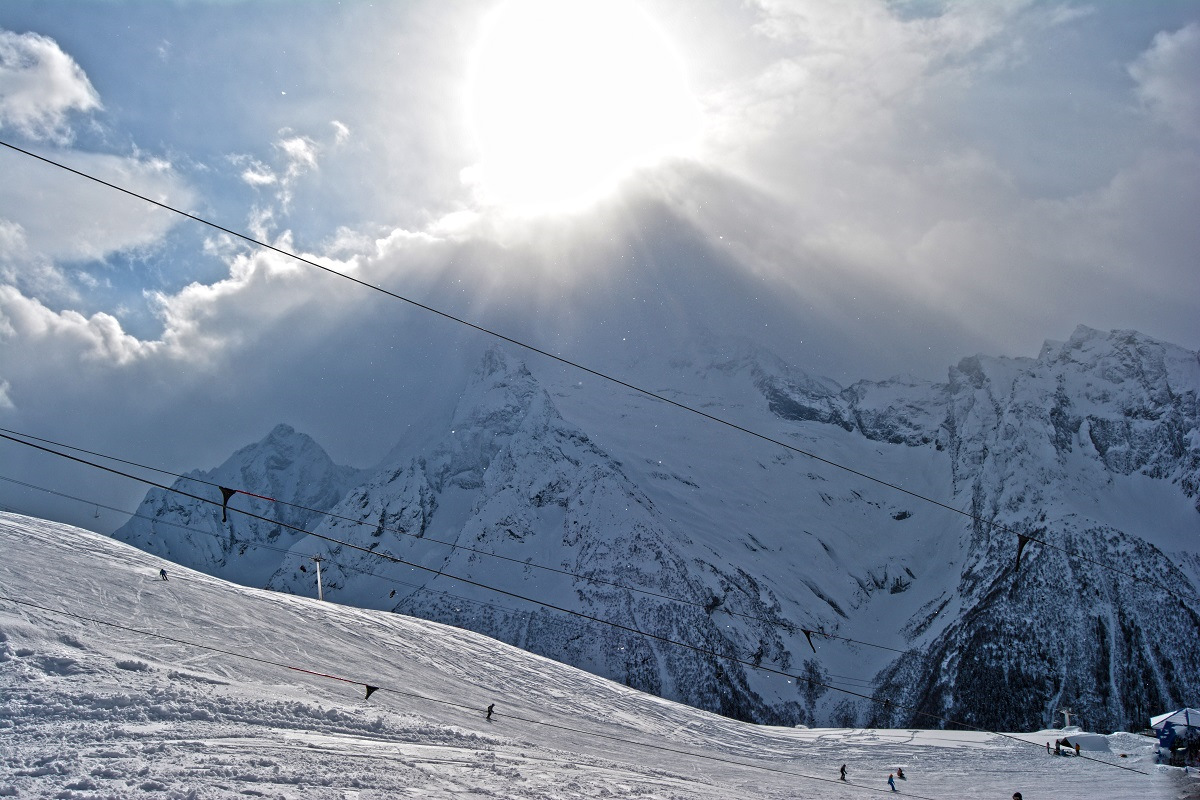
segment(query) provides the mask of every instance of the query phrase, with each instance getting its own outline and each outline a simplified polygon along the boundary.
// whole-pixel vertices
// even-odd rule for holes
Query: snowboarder
[[[894,775],[890,774],[889,773],[888,784],[890,787],[892,792],[896,792],[898,791],[895,786]]]
[[[901,780],[906,780],[906,777],[903,771],[902,767],[898,767],[896,773],[896,777]]]
[[[486,721],[491,721],[493,715],[495,704],[493,703],[487,707],[486,716]]]
[[[160,569],[160,578],[163,582],[168,580],[167,575],[165,568],[161,568],[163,569]]]
[[[846,766],[844,763],[840,768],[840,780],[845,781],[847,780],[846,775]]]

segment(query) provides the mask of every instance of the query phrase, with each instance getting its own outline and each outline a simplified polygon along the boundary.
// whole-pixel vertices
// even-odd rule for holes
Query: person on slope
[[[161,568],[163,569],[160,569],[160,578],[163,582],[168,580],[167,575],[165,568]]]
[[[898,767],[896,773],[896,777],[901,780],[906,780],[906,777],[902,768],[903,767]]]
[[[846,766],[844,763],[840,768],[840,780],[845,781],[847,780],[846,775]]]
[[[1080,756],[1080,748],[1081,750],[1080,744],[1078,742],[1074,743],[1074,748],[1076,756]]]
[[[889,774],[888,783],[890,787],[892,792],[896,792],[898,791],[895,786],[894,778],[894,774]]]
[[[1012,796],[1012,800],[1023,800],[1021,792],[1015,792]]]
[[[485,720],[491,721],[494,712],[495,704],[493,703],[487,707]]]

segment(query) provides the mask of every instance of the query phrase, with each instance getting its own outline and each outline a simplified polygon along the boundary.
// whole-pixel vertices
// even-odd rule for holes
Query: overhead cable
[[[324,558],[323,562],[338,568],[417,590],[407,597],[412,598],[419,592],[443,596],[454,600],[508,614],[519,614],[524,613],[514,608],[503,606],[408,582],[361,567],[342,563],[332,558]],[[228,539],[221,534],[117,508],[1,475],[0,480],[79,502],[85,505],[98,507],[164,526],[176,528],[192,534],[204,535],[216,539]],[[838,682],[848,682],[870,687],[874,686],[874,680],[842,675],[825,671],[824,675]],[[287,555],[294,555],[293,550],[255,542],[251,547]],[[881,649],[894,650],[889,647],[847,638],[829,636]]]
[[[274,503],[377,530],[382,530],[420,540],[517,564],[524,568],[533,568],[575,578],[592,584],[612,587],[700,608],[710,613],[719,612],[761,623],[773,627],[782,627],[790,633],[801,629],[809,634],[840,638],[820,631],[803,629],[788,620],[773,620],[725,608],[723,604],[712,607],[707,604],[568,570],[504,555],[441,539],[428,534],[416,535],[402,528],[378,524],[258,494],[236,487],[229,487],[201,478],[182,474],[17,431],[0,427],[0,433],[5,433],[79,452],[219,489],[224,493],[236,492]],[[883,647],[896,652],[910,652],[888,647]],[[873,647],[882,646],[858,642]]]
[[[915,707],[853,691],[824,682],[702,647],[558,605],[487,584],[440,569],[436,569],[408,561],[392,554],[357,545],[245,510],[234,508],[237,513],[295,531],[382,559],[441,576],[488,591],[539,605],[545,608],[605,625],[639,636],[682,648],[716,659],[738,664],[766,674],[772,674],[852,696],[893,709],[907,711],[917,716],[975,731],[989,733],[1033,746],[1037,745],[1015,736],[921,710]],[[167,486],[65,453],[0,433],[0,437],[71,460],[122,476],[177,494],[214,505],[220,505],[217,501]],[[1121,765],[1107,764],[1122,769],[1130,769]]]
[[[1175,590],[1150,579],[1142,578],[1100,561],[1076,554],[1062,547],[922,494],[803,449],[780,439],[764,434],[579,363],[400,294],[241,232],[224,226],[44,156],[0,140],[0,145],[29,157],[189,219],[256,246],[279,254],[407,304],[625,388],[721,425],[812,459],[819,462],[968,518],[975,522],[1018,537],[1018,546],[1023,549],[1023,543],[1033,541],[1099,567],[1157,586],[1170,592]]]
[[[378,691],[475,712],[477,708],[454,701],[326,673],[260,657],[182,639],[78,614],[0,595],[0,600],[113,628],[138,635],[169,641],[173,643],[243,659],[266,665],[365,687],[367,697]],[[493,713],[493,717],[549,727],[591,737],[604,739],[674,754],[688,756],[751,769],[755,769],[843,786],[848,783],[858,789],[891,794],[891,790],[877,788],[831,778],[826,778],[765,765],[669,747],[663,745],[606,734],[508,713]],[[905,791],[905,796],[926,800],[935,799]],[[1129,767],[1120,767],[1127,770],[1147,774]],[[1088,758],[1099,763],[1108,764],[1109,762]]]

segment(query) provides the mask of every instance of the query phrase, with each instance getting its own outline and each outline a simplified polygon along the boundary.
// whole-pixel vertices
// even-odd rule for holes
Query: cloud
[[[257,208],[252,211],[252,226],[258,234],[269,230],[269,224],[290,211],[300,180],[307,174],[318,170],[321,153],[326,146],[312,138],[285,128],[279,131],[279,137],[270,145],[277,163],[273,166],[251,156],[243,154],[231,156],[230,161],[236,166],[241,167],[240,179],[245,183],[256,188],[274,187],[273,197],[276,208]],[[340,145],[350,137],[349,128],[340,122],[332,121],[333,146]]]
[[[254,166],[245,168],[241,174],[241,179],[249,185],[259,187],[277,184],[279,180],[277,176],[263,165],[255,164]]]
[[[99,97],[81,68],[50,38],[33,33],[19,34],[0,29],[0,129],[10,127],[27,137],[64,144],[73,138],[68,123],[69,112],[86,112],[101,108]]]
[[[34,296],[65,302],[75,298],[70,272],[75,264],[104,259],[112,254],[156,246],[181,217],[136,199],[15,152],[0,152],[0,166],[6,178],[0,182],[0,279]],[[194,200],[193,192],[173,168],[162,160],[68,151],[54,156],[67,165],[176,207],[189,208]]]
[[[72,301],[78,300],[78,293],[63,273],[43,254],[35,252],[30,248],[24,230],[20,224],[7,220],[0,219],[0,283],[14,286],[31,295],[52,296]]]
[[[700,164],[657,176],[662,195],[747,271],[795,293],[797,308],[856,345],[860,364],[873,359],[867,352],[892,350],[908,370],[936,369],[950,347],[1009,354],[1032,352],[1068,320],[1101,328],[1132,327],[1187,344],[1195,335],[1193,307],[1200,301],[1193,260],[1200,243],[1194,221],[1200,175],[1194,150],[1166,142],[1132,114],[1115,118],[1104,109],[1128,109],[1132,97],[1082,74],[1104,55],[1078,48],[1064,60],[1041,61],[1047,44],[1093,11],[1023,2],[899,4],[860,0],[832,3],[753,2],[758,51],[732,63],[723,83],[705,93],[711,133]],[[1196,108],[1200,24],[1160,36],[1132,68],[1143,104],[1178,130],[1200,131]],[[1025,117],[1042,102],[1062,111],[1045,129],[1054,141],[1040,141]],[[1063,172],[1060,195],[1045,196],[1023,176],[1041,169]],[[1091,127],[1097,119],[1122,128],[1101,140]],[[931,359],[922,352],[934,340],[938,353]],[[1006,106],[994,110],[986,102],[998,97]],[[1014,136],[1022,146],[1005,149]]]
[[[37,352],[45,348],[55,353],[54,362],[89,362],[120,366],[145,356],[159,348],[156,343],[142,341],[124,332],[117,318],[105,313],[97,313],[87,317],[75,311],[55,312],[37,300],[22,295],[15,287],[0,285],[0,336],[5,340],[18,340],[21,346]]]
[[[1161,32],[1156,35],[1150,48],[1139,56],[1127,69],[1137,83],[1137,96],[1149,112],[1180,134],[1193,138],[1200,137],[1200,24],[1193,23],[1173,32]]]
[[[310,170],[317,170],[317,144],[311,138],[303,136],[291,136],[276,141],[275,145],[285,156],[286,170],[289,175],[299,175]]]
[[[775,56],[757,77],[713,98],[720,115],[718,131],[724,140],[754,145],[756,137],[786,135],[792,146],[845,149],[848,145],[873,146],[894,133],[897,114],[921,104],[938,85],[960,82],[973,70],[989,63],[978,54],[1007,41],[1012,19],[1020,14],[1025,3],[967,3],[951,5],[933,17],[903,18],[893,6],[876,0],[850,0],[838,3],[792,3],[779,0],[756,0],[760,17],[752,30],[770,43],[767,50]]]
[[[351,131],[349,127],[343,123],[337,120],[332,120],[330,125],[334,128],[335,134],[335,143],[339,145],[345,143],[351,137]]]

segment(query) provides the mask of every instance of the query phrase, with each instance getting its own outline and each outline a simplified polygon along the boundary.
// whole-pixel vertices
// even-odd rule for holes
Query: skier
[[[1046,746],[1047,754],[1051,754],[1051,751],[1049,742],[1047,740]]]
[[[901,780],[906,780],[906,777],[903,771],[902,767],[898,767],[896,773],[896,777]]]
[[[845,781],[847,780],[846,775],[846,766],[847,765],[843,764],[840,769],[840,780]]]
[[[895,786],[894,775],[889,774],[888,783],[890,787],[892,792],[896,792],[898,791]]]
[[[163,582],[168,580],[167,575],[165,568],[161,568],[163,569],[160,569],[160,578]]]
[[[493,715],[495,704],[493,703],[487,707],[486,716],[486,721],[491,721]]]
[[[1076,756],[1080,756],[1080,745],[1078,741],[1074,744],[1074,748]]]

